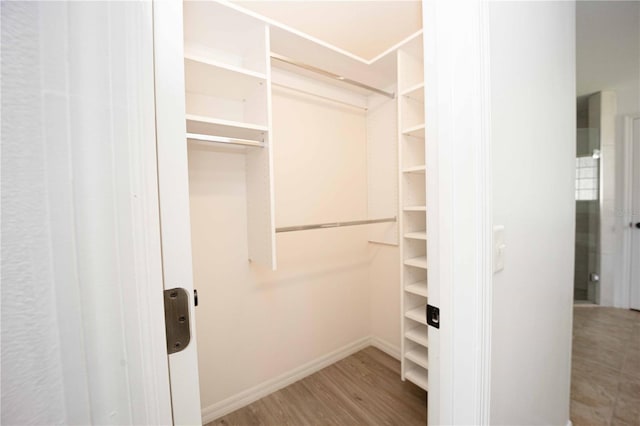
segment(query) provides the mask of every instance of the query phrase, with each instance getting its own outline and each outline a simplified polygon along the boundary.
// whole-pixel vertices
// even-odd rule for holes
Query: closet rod
[[[276,228],[276,233],[309,230],[316,229],[320,229],[340,227],[360,225],[380,223],[391,222],[397,222],[396,216],[391,218],[387,218],[355,221],[318,224],[296,226],[284,227]]]
[[[264,146],[263,142],[247,139],[234,138],[218,136],[198,134],[192,133],[187,133],[187,139],[208,142],[229,144],[249,146],[258,147],[262,147]]]
[[[353,108],[366,111],[369,109],[363,106],[339,100],[334,98],[323,96],[313,92],[304,90],[299,88],[275,82],[272,78],[271,86],[277,86],[289,90],[294,91],[330,102],[334,102],[340,104]]]
[[[275,53],[270,53],[271,58],[292,65],[323,75],[332,79],[360,87],[366,89],[393,99],[395,98],[395,93],[387,92],[356,81],[307,64]]]

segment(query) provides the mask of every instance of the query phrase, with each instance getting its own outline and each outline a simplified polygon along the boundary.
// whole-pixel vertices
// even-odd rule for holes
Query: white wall
[[[2,424],[139,424],[168,423],[171,419],[162,312],[160,255],[157,227],[157,209],[154,130],[152,33],[151,6],[145,3],[49,2],[2,2]],[[145,320],[158,325],[154,336],[138,325]],[[147,224],[153,231],[147,235]]]
[[[2,284],[2,365],[2,424],[63,424],[66,420],[60,340],[51,266],[50,232],[48,215],[44,141],[41,132],[43,124],[41,113],[41,65],[38,61],[40,37],[37,24],[40,12],[38,4],[22,2],[3,2],[1,7],[2,19]]]
[[[367,227],[352,227],[277,234],[278,271],[273,272],[247,262],[245,163],[243,153],[215,152],[207,145],[189,144],[192,239],[195,283],[201,302],[197,309],[199,364],[202,408],[205,421],[221,414],[219,410],[255,387],[292,371],[348,345],[371,336],[371,321],[369,255]],[[366,218],[367,201],[366,136],[364,111],[300,94],[286,89],[274,88],[273,103],[273,123],[276,227]]]
[[[400,333],[401,329],[400,321],[401,317],[400,308],[400,299],[401,295],[399,251],[397,246],[377,244],[369,244],[369,281],[371,320],[371,334],[379,348],[383,349],[389,354],[399,359],[400,353],[401,337]]]
[[[491,2],[490,8],[493,193],[493,224],[505,226],[506,254],[504,270],[494,275],[493,286],[491,413],[491,424],[544,424],[565,425],[569,419],[575,207],[574,192],[576,127],[574,50],[575,46],[575,7],[573,2]]]
[[[640,114],[640,1],[578,1],[576,5],[576,54],[577,96],[589,95],[601,91],[612,92],[615,104],[606,108],[615,112],[615,128],[606,132],[614,137],[602,140],[602,156],[601,165],[615,174],[615,179],[608,179],[604,183],[606,192],[603,202],[602,221],[600,303],[606,306],[628,307],[628,294],[623,294],[622,249],[623,233],[631,231],[624,222],[622,193],[623,189],[624,164],[623,133],[623,116]]]

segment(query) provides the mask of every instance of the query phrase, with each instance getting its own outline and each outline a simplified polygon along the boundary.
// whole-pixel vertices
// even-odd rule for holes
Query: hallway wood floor
[[[426,392],[409,382],[401,382],[400,377],[400,362],[377,349],[368,347],[309,376],[232,413],[207,424],[207,426],[237,426],[260,425],[272,426],[327,425],[400,425],[407,426],[414,425],[425,426],[427,414],[426,405]]]
[[[401,382],[399,378],[400,363],[374,347],[369,347],[283,389],[208,424],[207,426],[296,425],[426,425],[426,393],[409,382]],[[571,419],[574,426],[640,426],[640,312],[623,309],[577,306],[574,310],[571,392]]]
[[[574,309],[571,398],[571,419],[574,426],[596,425],[601,426],[640,426],[640,312],[623,309],[579,306]]]

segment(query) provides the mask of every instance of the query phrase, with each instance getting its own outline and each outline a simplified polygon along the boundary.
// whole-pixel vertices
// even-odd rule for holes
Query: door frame
[[[632,229],[629,226],[632,220],[633,196],[633,120],[640,120],[640,114],[633,114],[623,116],[623,134],[622,143],[624,163],[623,168],[622,209],[622,219],[621,223],[622,237],[622,275],[620,293],[619,306],[623,308],[630,308],[631,300],[631,247],[631,233]]]
[[[188,162],[185,115],[184,74],[183,5],[181,1],[165,0],[153,0],[153,33],[154,45],[157,170],[163,281],[163,289],[183,288],[188,294],[190,341],[181,351],[168,355],[169,372],[173,423],[177,425],[200,425],[202,421],[198,368],[195,303],[192,262]]]
[[[429,303],[440,307],[441,329],[430,329],[430,364],[439,372],[430,376],[428,424],[490,424],[490,406],[492,285],[492,229],[490,85],[489,72],[489,6],[487,0],[473,0],[460,7],[460,3],[435,0],[423,0],[423,16],[425,60],[425,91],[426,136],[429,153],[426,165],[436,178],[428,181],[429,221],[436,221],[438,227],[431,227],[428,248],[430,255],[429,279],[439,283],[429,297]],[[184,159],[167,157],[166,150],[181,125],[174,120],[185,115],[176,113],[175,93],[182,90],[182,81],[173,79],[168,55],[181,54],[181,47],[169,38],[174,31],[162,31],[160,19],[173,20],[172,25],[177,25],[175,12],[165,0],[154,0],[154,34],[156,70],[156,102],[163,102],[161,107],[156,106],[158,161],[161,167],[163,161],[183,163]],[[163,184],[159,181],[161,220],[167,225],[163,205],[169,202],[163,195]],[[174,399],[174,423],[198,423],[195,418],[183,422],[176,415]],[[170,176],[169,170],[159,170],[159,179]],[[175,384],[173,364],[171,364],[171,386]],[[163,233],[171,231],[161,224]],[[175,127],[165,132],[168,123]],[[199,410],[199,398],[187,398],[197,402]],[[168,277],[165,264],[165,282]],[[148,324],[152,329],[158,325]]]
[[[440,308],[440,331],[429,328],[430,366],[434,366],[437,374],[429,374],[429,387],[437,391],[428,393],[428,424],[490,424],[491,337],[493,257],[491,134],[489,4],[487,0],[474,0],[464,4],[435,0],[423,0],[423,13],[425,74],[425,102],[427,153],[427,168],[437,179],[427,180],[428,229],[429,281],[439,283],[430,289],[429,303]]]

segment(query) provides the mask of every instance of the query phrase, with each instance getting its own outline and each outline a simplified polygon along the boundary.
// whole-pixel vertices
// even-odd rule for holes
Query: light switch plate
[[[496,273],[504,269],[505,263],[505,256],[506,246],[504,236],[505,229],[503,225],[495,225],[493,228],[493,272]]]

